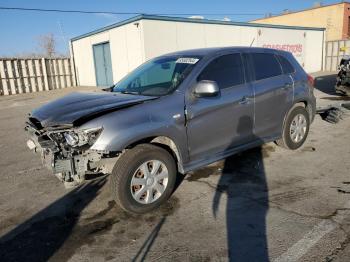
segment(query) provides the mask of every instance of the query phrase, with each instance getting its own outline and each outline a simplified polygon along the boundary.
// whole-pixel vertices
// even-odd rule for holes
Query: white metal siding
[[[144,61],[144,54],[141,31],[142,27],[140,22],[138,27],[133,24],[129,24],[114,28],[107,31],[86,37],[72,42],[72,46],[74,55],[74,60],[76,68],[77,79],[78,85],[91,86],[96,86],[96,80],[92,45],[109,41],[110,45],[111,59],[112,63],[113,81],[116,82]]]
[[[322,70],[323,31],[288,29],[239,26],[235,25],[224,25],[167,21],[143,20],[145,51],[146,60],[170,52],[181,50],[206,47],[245,46],[270,47],[278,49],[286,49],[292,52],[301,65],[303,65],[306,71],[313,72]]]
[[[78,84],[83,85],[96,85],[92,45],[103,42],[109,41],[110,45],[113,75],[114,82],[118,81],[129,72],[145,61],[157,56],[174,51],[206,47],[237,46],[246,46],[271,47],[283,49],[291,49],[299,62],[309,73],[322,70],[323,52],[323,31],[300,29],[272,28],[266,27],[235,25],[196,23],[177,21],[171,21],[143,19],[138,21],[123,25],[73,41],[72,44],[77,75]]]
[[[189,49],[209,47],[232,46],[249,46],[252,41],[256,36],[257,32],[256,28],[246,27],[242,27],[230,25],[226,25],[204,24],[200,23],[196,24],[192,23],[167,21],[162,21],[144,20],[143,23],[144,32],[145,52],[146,60],[156,56],[170,52]]]
[[[323,70],[323,66],[325,54],[324,50],[325,46],[324,41],[324,35],[323,37],[324,32],[314,31],[309,31],[305,34],[307,34],[306,38],[305,57],[305,67],[306,71],[310,73],[314,72],[321,71]]]

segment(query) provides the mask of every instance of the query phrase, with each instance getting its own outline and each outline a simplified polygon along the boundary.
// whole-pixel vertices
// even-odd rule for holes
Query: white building
[[[71,53],[74,63],[76,76],[78,85],[92,86],[96,85],[105,86],[115,83],[132,70],[142,63],[154,57],[174,51],[206,47],[239,46],[248,46],[267,47],[291,51],[308,73],[322,70],[323,63],[324,37],[324,28],[318,28],[283,26],[200,19],[141,15],[136,17],[117,23],[71,39]]]

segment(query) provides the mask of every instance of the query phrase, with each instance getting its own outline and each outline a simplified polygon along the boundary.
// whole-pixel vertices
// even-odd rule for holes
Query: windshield
[[[123,93],[144,95],[153,96],[159,96],[166,95],[178,88],[178,87],[191,71],[200,58],[199,57],[168,56],[170,57],[157,58],[149,61],[139,67],[125,77],[113,87],[113,92],[119,92]]]

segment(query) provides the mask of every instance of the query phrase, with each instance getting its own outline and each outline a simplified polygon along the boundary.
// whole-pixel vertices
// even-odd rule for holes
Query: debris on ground
[[[323,120],[333,124],[337,124],[340,120],[342,120],[349,115],[350,115],[350,103],[345,103],[347,104],[333,105],[328,106],[324,107],[321,107],[317,109],[317,114],[319,114]]]
[[[335,91],[340,94],[345,95],[350,95],[350,77],[349,79],[350,71],[350,57],[347,56],[347,57],[342,58],[339,67],[339,71],[337,75],[336,82]]]
[[[346,194],[350,194],[350,182],[343,182],[341,186],[340,187],[336,187],[338,192],[341,193]]]

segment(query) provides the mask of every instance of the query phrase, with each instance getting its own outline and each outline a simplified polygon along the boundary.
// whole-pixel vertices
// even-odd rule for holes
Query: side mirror
[[[194,91],[194,95],[197,97],[214,97],[219,95],[220,94],[220,90],[219,87],[215,81],[205,80],[200,80],[195,86]]]

